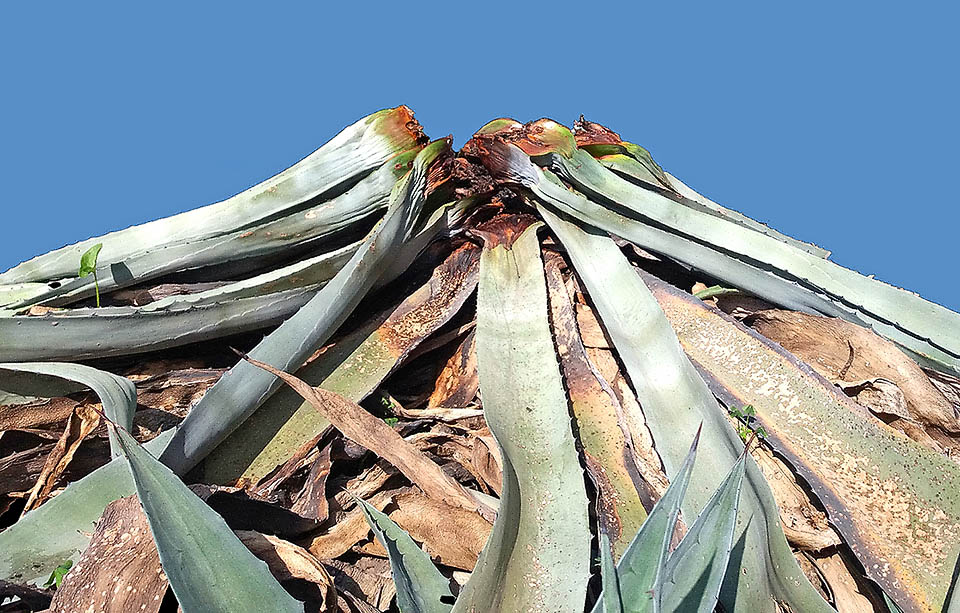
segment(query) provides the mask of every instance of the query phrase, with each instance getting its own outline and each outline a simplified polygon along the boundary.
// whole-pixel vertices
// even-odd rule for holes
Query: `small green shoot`
[[[701,300],[706,300],[710,298],[736,294],[740,294],[740,290],[733,288],[728,288],[718,285],[713,285],[715,286],[708,287],[693,294],[697,298]]]
[[[72,567],[73,563],[72,560],[67,560],[60,564],[51,574],[47,581],[43,586],[45,588],[49,588],[55,585],[58,590],[61,587],[64,577]]]
[[[396,417],[386,417],[388,418],[384,418],[384,422],[388,425],[392,427],[393,427],[398,423],[399,419]]]
[[[96,269],[98,257],[103,245],[100,243],[96,243],[81,256],[78,275],[82,278],[92,274],[95,282],[96,300],[96,307],[101,307],[99,287]]]
[[[752,405],[747,405],[741,408],[733,407],[728,408],[728,414],[739,422],[736,425],[737,433],[745,443],[751,434],[755,434],[762,439],[766,438],[767,434],[765,430],[762,426],[754,425],[756,410]]]

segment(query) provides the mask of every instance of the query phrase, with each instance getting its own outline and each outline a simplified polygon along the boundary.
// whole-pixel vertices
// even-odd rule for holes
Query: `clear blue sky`
[[[450,2],[439,4],[353,2],[338,3],[175,3],[12,3],[0,3],[0,176],[4,239],[0,244],[0,269],[76,240],[220,200],[298,161],[349,123],[378,108],[410,105],[432,138],[452,133],[459,147],[486,120],[504,115],[527,121],[546,115],[569,125],[581,112],[647,147],[662,166],[702,193],[797,237],[831,248],[834,260],[960,310],[956,249],[958,189],[949,183],[958,175],[958,10],[948,5],[839,2],[672,3],[616,9],[595,1],[569,7],[559,3]]]

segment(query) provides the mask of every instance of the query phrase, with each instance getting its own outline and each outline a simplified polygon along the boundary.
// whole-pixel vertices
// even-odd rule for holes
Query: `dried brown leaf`
[[[382,420],[377,418],[355,403],[334,392],[312,387],[296,377],[278,370],[270,365],[247,357],[251,363],[279,377],[328,418],[330,422],[347,437],[387,460],[429,496],[445,503],[492,516],[493,512],[480,503],[439,467],[403,438]]]
[[[79,611],[94,611],[108,613],[125,613],[129,611],[158,612],[169,582],[162,570],[157,550],[145,515],[136,496],[131,496],[109,503],[98,522],[90,543],[77,562],[66,575],[52,602],[51,613],[73,613]]]
[[[920,423],[938,426],[949,432],[960,433],[960,423],[955,416],[953,406],[932,384],[919,366],[892,343],[863,327],[838,319],[780,310],[769,310],[756,313],[746,320],[753,328],[809,364],[814,369],[830,381],[857,382],[867,380],[886,379],[902,391],[911,419]]]
[[[80,405],[75,408],[68,418],[66,427],[61,437],[49,453],[39,476],[27,499],[23,514],[35,508],[44,502],[74,457],[79,447],[86,437],[96,429],[100,421],[100,416],[98,411],[88,405]]]

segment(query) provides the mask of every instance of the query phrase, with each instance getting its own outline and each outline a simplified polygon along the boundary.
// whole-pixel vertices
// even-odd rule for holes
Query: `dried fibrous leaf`
[[[768,449],[762,446],[756,446],[752,451],[752,455],[763,473],[777,502],[780,513],[781,524],[788,541],[796,548],[807,551],[816,551],[841,543],[841,539],[829,525],[825,514],[812,503],[791,470]]]
[[[72,613],[80,611],[97,611],[107,613],[125,613],[131,611],[158,612],[169,583],[161,567],[160,560],[146,517],[136,496],[129,496],[110,503],[106,508],[95,529],[89,545],[65,577],[53,600],[51,607],[52,612]]]
[[[438,500],[473,511],[482,512],[492,516],[492,511],[486,509],[456,482],[444,473],[437,465],[406,441],[382,420],[377,418],[355,403],[334,392],[312,387],[297,378],[250,357],[246,357],[251,363],[281,378],[328,418],[345,436],[369,449],[395,466],[409,479],[430,496]]]
[[[866,328],[838,319],[780,310],[760,311],[747,319],[747,323],[766,337],[776,342],[808,364],[827,379],[849,383],[880,378],[893,382],[903,394],[912,419],[920,423],[938,426],[949,432],[960,432],[960,426],[951,404],[931,383],[920,367],[895,345]]]
[[[502,482],[503,474],[502,455],[492,435],[488,434],[474,436],[472,446],[473,448],[471,462],[476,472],[489,487],[499,496],[502,491]]]
[[[328,560],[339,557],[348,551],[357,543],[367,538],[369,528],[360,507],[354,506],[351,510],[339,517],[324,533],[310,539],[305,545],[313,555],[322,560]],[[381,492],[366,500],[369,504],[382,511],[390,501],[395,492]]]
[[[326,494],[326,485],[332,466],[331,455],[332,447],[328,444],[318,455],[312,464],[304,487],[295,501],[291,509],[301,515],[321,522],[327,519],[329,510]]]
[[[456,314],[476,287],[480,249],[470,243],[456,249],[436,267],[428,280],[389,312],[369,320],[321,352],[313,361],[297,372],[297,376],[313,385],[338,393],[356,402],[361,401],[375,390],[419,344]],[[324,416],[290,389],[282,389],[269,399],[251,418],[212,453],[206,464],[207,479],[225,483],[239,478],[256,483],[289,458],[298,447],[307,442],[330,425]]]
[[[446,363],[437,379],[434,389],[427,402],[428,409],[439,408],[461,408],[468,407],[475,397],[479,389],[479,380],[477,374],[474,332],[470,332]]]
[[[472,571],[491,530],[492,524],[478,515],[431,499],[413,492],[397,494],[384,510],[391,519],[408,533],[415,541],[419,542],[436,563],[463,570]],[[367,553],[383,556],[387,553],[378,542],[362,549]]]
[[[0,404],[0,431],[17,430],[63,424],[80,403],[76,400],[68,397],[58,397],[50,399],[35,399],[23,404]]]
[[[644,275],[685,350],[703,371],[713,390],[728,406],[754,406],[758,424],[765,428],[767,440],[809,486],[826,511],[830,521],[860,561],[869,576],[906,611],[928,611],[941,609],[960,549],[960,467],[884,425],[805,364],[777,344],[690,296]]]
[[[58,480],[67,468],[84,439],[96,429],[100,422],[100,415],[97,410],[89,406],[83,405],[77,407],[69,417],[64,432],[54,447],[49,453],[35,485],[31,490],[24,509],[23,514],[40,505],[49,495]]]
[[[551,257],[546,262],[546,275],[552,326],[563,376],[578,430],[588,472],[598,490],[597,511],[601,529],[613,542],[615,559],[619,559],[647,516],[639,491],[644,491],[648,501],[653,499],[653,490],[642,480],[623,409],[613,390],[590,361],[578,332],[574,307],[567,292],[560,269],[562,262],[559,257]]]
[[[330,570],[339,593],[353,606],[362,613],[377,613],[388,610],[396,593],[395,583],[391,575],[390,562],[385,558],[366,556],[352,562],[345,562],[338,560],[328,560],[324,563]],[[369,533],[369,529],[364,521],[365,530]]]
[[[827,556],[812,558],[813,562],[822,574],[828,585],[833,596],[833,603],[839,613],[859,613],[884,610],[875,607],[870,598],[864,595],[853,576],[850,569],[838,552]]]
[[[320,588],[321,601],[317,604],[320,611],[335,611],[335,593],[333,581],[325,568],[317,558],[304,548],[279,538],[254,531],[237,531],[236,533],[241,542],[257,557],[266,562],[271,572],[278,581],[287,581],[293,579],[301,579],[315,584]]]

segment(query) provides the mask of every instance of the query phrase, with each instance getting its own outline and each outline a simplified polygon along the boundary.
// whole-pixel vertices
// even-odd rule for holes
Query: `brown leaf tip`
[[[581,115],[579,119],[574,123],[573,131],[578,148],[593,145],[612,144],[616,145],[622,142],[620,135],[612,130],[600,124],[588,121]]]

